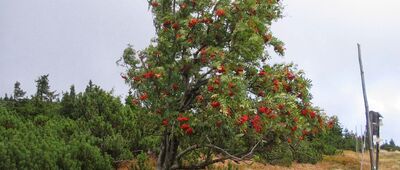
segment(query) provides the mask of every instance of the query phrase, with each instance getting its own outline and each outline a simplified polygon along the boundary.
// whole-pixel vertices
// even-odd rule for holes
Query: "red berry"
[[[190,121],[189,120],[189,118],[187,117],[185,117],[181,115],[176,119],[180,122]]]
[[[185,133],[189,135],[193,134],[193,129],[190,127],[186,129],[185,132]]]
[[[216,55],[213,51],[210,55],[210,59],[214,59]]]
[[[200,59],[203,64],[207,63],[207,59],[208,60],[205,56],[201,56],[201,58]]]
[[[276,87],[277,86],[279,85],[279,80],[275,79],[274,78],[273,83]]]
[[[291,129],[292,131],[296,131],[297,130],[297,126],[293,126]]]
[[[263,76],[267,74],[266,73],[264,70],[262,70],[259,72],[259,76]]]
[[[214,87],[211,85],[208,86],[208,91],[211,92],[214,90]]]
[[[185,123],[186,124],[182,124],[180,127],[181,129],[186,130],[191,127],[190,126],[190,125]]]
[[[202,22],[208,24],[212,23],[214,21],[210,18],[208,18],[206,17],[202,19]]]
[[[285,108],[284,104],[279,104],[278,107],[281,111],[282,110]]]
[[[277,118],[277,114],[270,114],[269,118],[274,119],[276,119]]]
[[[262,105],[259,109],[259,112],[264,113],[265,113],[267,108],[263,106]]]
[[[300,136],[299,139],[300,140],[304,140],[304,136]]]
[[[147,100],[148,98],[148,94],[146,92],[144,93],[140,96],[140,100]]]
[[[271,34],[267,34],[263,36],[264,40],[265,43],[269,42],[272,38],[272,35]]]
[[[220,78],[216,78],[214,81],[215,84],[220,85],[221,82],[219,81],[221,81]]]
[[[289,71],[286,76],[288,76],[286,77],[290,80],[293,80],[295,77],[295,75],[291,72]]]
[[[131,101],[132,105],[136,105],[140,102],[136,99],[132,99]]]
[[[172,85],[172,89],[175,90],[175,91],[179,89],[179,86],[175,83],[173,84]]]
[[[190,21],[188,26],[191,28],[195,26],[198,22],[199,21],[195,18],[192,18]]]
[[[171,21],[170,20],[165,20],[167,21],[164,21],[163,25],[166,29],[167,28],[171,25]]]
[[[248,115],[242,115],[239,121],[240,126],[241,125],[248,121]]]
[[[218,73],[224,73],[226,71],[223,65],[219,66],[217,68]]]
[[[227,108],[227,115],[230,116],[232,115],[232,112],[230,108]]]
[[[303,116],[307,116],[308,112],[308,110],[307,109],[303,109],[301,112],[301,113]]]
[[[224,16],[225,15],[225,11],[222,9],[217,9],[216,11],[216,15],[219,17]]]
[[[217,127],[221,127],[222,123],[222,121],[218,120],[216,123],[216,125]]]
[[[275,93],[278,92],[279,89],[279,85],[274,85],[273,90]]]
[[[162,124],[165,126],[167,126],[169,123],[168,119],[163,119]]]
[[[291,86],[287,85],[289,84],[284,84],[285,85],[283,85],[285,89],[289,94],[292,90]]]
[[[316,114],[316,112],[315,111],[311,111],[310,114],[310,116],[313,120],[315,118]]]
[[[307,135],[309,132],[307,130],[303,130],[302,133],[303,135]]]
[[[211,102],[211,106],[214,108],[220,107],[220,102],[216,101],[212,101],[214,102]]]
[[[200,102],[204,100],[204,97],[201,95],[197,95],[199,96],[196,96],[197,101]]]
[[[260,117],[261,116],[257,115],[256,116],[255,115],[251,121],[253,127],[256,131],[257,132],[261,132],[262,128],[261,124],[260,123]]]
[[[152,7],[158,7],[159,5],[160,4],[156,1],[152,1],[151,4]]]
[[[239,75],[243,73],[244,69],[241,67],[240,67],[235,70],[237,75]]]
[[[147,72],[142,76],[147,79],[152,78],[154,77],[154,73],[151,71]]]
[[[181,9],[185,9],[187,6],[187,4],[186,3],[182,3],[179,5]]]
[[[134,81],[140,81],[141,79],[141,77],[137,76],[135,78],[134,76]]]
[[[174,23],[172,26],[173,29],[178,30],[179,28],[179,24],[178,23]]]

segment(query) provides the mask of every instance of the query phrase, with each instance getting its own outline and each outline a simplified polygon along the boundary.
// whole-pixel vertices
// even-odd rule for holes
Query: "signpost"
[[[371,111],[369,113],[372,120],[372,135],[375,136],[376,150],[376,169],[378,169],[379,165],[379,153],[380,133],[381,119],[382,117],[380,113],[379,112]]]

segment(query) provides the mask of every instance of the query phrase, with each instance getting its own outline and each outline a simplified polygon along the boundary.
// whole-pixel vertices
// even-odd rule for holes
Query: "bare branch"
[[[197,51],[193,53],[194,58],[196,56],[197,56],[200,51],[206,47],[208,46],[206,45],[202,45]]]
[[[177,155],[176,160],[180,160],[181,157],[187,153],[191,151],[202,147],[199,145],[193,145],[187,148],[183,151]]]
[[[211,160],[207,160],[199,164],[188,166],[180,166],[176,164],[170,169],[202,169],[209,165],[214,164],[212,163],[220,162],[225,160],[230,159],[236,162],[242,161],[247,159],[252,155],[257,146],[263,141],[261,140],[255,144],[250,150],[250,151],[246,153],[238,154],[234,155],[222,148],[212,144],[200,145],[193,145],[189,147],[177,155],[176,160],[179,161],[183,156],[191,151],[201,148],[207,147],[210,148],[217,150],[221,152],[227,156],[217,159]]]

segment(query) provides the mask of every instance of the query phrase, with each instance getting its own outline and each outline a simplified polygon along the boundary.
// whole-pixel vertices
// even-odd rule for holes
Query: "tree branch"
[[[226,156],[224,157],[212,160],[207,160],[199,164],[187,166],[181,166],[176,164],[171,167],[171,169],[204,169],[206,166],[229,159],[238,162],[238,161],[242,161],[248,159],[248,157],[252,155],[257,146],[263,141],[261,140],[255,144],[250,150],[249,152],[235,155],[229,153],[229,152],[222,148],[212,144],[200,145],[193,145],[185,149],[185,150],[178,154],[176,158],[177,162],[179,162],[179,161],[183,156],[191,151],[201,148],[207,147],[210,148],[217,150],[221,152]]]
[[[193,145],[187,148],[183,151],[177,155],[176,159],[179,160],[180,160],[181,157],[187,153],[191,151],[202,147],[199,145]]]

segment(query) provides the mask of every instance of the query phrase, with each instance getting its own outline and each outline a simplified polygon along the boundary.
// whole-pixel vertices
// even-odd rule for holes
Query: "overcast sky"
[[[313,102],[322,108],[330,115],[337,115],[343,126],[354,131],[356,126],[359,128],[365,123],[364,108],[358,62],[356,42],[361,44],[370,109],[380,112],[383,116],[382,138],[387,140],[393,138],[400,145],[400,94],[399,90],[400,80],[400,50],[399,46],[400,36],[400,1],[396,0],[285,0],[284,18],[273,25],[274,34],[285,42],[287,50],[285,57],[274,57],[273,62],[293,62],[306,72],[307,77],[313,81],[312,93],[314,97]],[[59,92],[68,90],[69,86],[74,84],[78,91],[82,91],[90,80],[108,90],[114,89],[116,95],[124,96],[128,89],[119,76],[121,69],[115,63],[122,53],[127,44],[132,44],[137,50],[147,46],[154,35],[151,16],[145,0],[0,0],[0,96],[12,92],[15,81],[20,81],[24,90],[31,94],[35,92],[35,79],[44,74],[49,74],[51,88]]]

